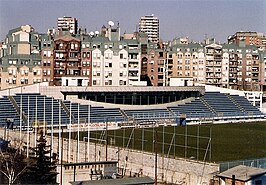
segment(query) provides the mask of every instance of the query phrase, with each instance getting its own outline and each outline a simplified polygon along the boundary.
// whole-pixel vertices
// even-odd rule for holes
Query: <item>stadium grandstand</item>
[[[140,124],[163,124],[167,123],[172,124],[191,124],[229,122],[261,120],[266,116],[256,107],[251,104],[244,96],[232,95],[228,93],[214,92],[205,92],[205,86],[179,87],[131,87],[127,88],[90,87],[55,87],[36,84],[35,85],[11,89],[1,92],[0,103],[0,124],[2,127],[6,126],[14,128],[30,126],[30,127],[44,125],[48,127],[59,127],[57,126],[67,127],[79,124],[84,126],[95,123],[115,123],[117,127],[122,126],[134,126]]]

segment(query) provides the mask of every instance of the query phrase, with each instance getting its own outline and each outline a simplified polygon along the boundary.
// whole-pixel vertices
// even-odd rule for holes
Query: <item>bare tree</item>
[[[7,179],[9,185],[14,184],[18,179],[21,174],[25,171],[27,167],[27,163],[25,155],[21,152],[21,147],[20,149],[21,143],[20,141],[19,147],[9,147],[2,149],[0,147],[0,173],[2,173]]]

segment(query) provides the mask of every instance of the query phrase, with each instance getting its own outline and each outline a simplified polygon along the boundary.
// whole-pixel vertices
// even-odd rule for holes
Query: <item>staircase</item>
[[[27,117],[22,110],[22,112],[20,112],[21,110],[19,106],[17,104],[13,96],[8,96],[8,98],[16,110],[18,114],[22,116],[22,119],[24,123],[27,123],[28,122],[28,118]]]
[[[234,101],[236,100],[229,95],[231,94],[226,94],[226,95],[238,108],[242,111],[240,112],[245,112],[244,108],[236,101]]]
[[[217,115],[219,114],[217,113],[216,110],[213,109],[206,100],[202,97],[199,98],[203,104],[207,106],[210,111]]]
[[[70,114],[70,112],[68,108],[61,99],[60,101],[59,99],[59,104],[67,114],[70,119],[71,117],[72,123],[73,121],[76,122],[74,121],[78,122],[77,121],[73,115],[74,114]]]

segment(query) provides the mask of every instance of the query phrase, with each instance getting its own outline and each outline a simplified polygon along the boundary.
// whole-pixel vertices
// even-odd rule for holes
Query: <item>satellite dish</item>
[[[90,36],[94,36],[94,32],[91,31],[89,34]]]
[[[95,35],[99,35],[99,31],[95,31]]]
[[[112,27],[113,25],[114,27],[114,22],[112,21],[108,21],[108,25]]]

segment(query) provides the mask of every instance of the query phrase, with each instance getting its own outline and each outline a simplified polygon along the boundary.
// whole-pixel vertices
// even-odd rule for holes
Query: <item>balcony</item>
[[[208,62],[207,61],[206,66],[213,66],[214,64],[214,62]]]
[[[214,62],[214,66],[222,66],[222,63],[220,62]]]
[[[70,57],[66,60],[71,61],[80,61],[82,59],[79,57]]]
[[[56,57],[54,60],[55,61],[66,61],[66,58],[63,57],[63,58]]]
[[[206,56],[206,60],[214,60],[214,56]]]
[[[252,69],[252,73],[259,73],[259,70],[255,69]]]

